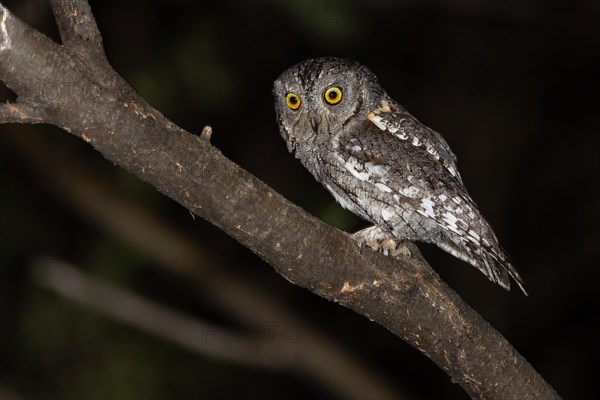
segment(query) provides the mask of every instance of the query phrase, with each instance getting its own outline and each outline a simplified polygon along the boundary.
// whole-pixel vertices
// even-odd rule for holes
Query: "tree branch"
[[[349,236],[307,214],[250,174],[227,159],[207,141],[183,131],[147,104],[113,71],[107,68],[90,68],[94,60],[87,52],[58,45],[20,21],[0,5],[0,79],[26,102],[44,111],[47,122],[63,128],[90,143],[108,159],[125,168],[195,213],[216,225],[268,262],[285,278],[321,296],[339,303],[379,323],[424,353],[444,370],[473,397],[493,399],[553,399],[559,396],[508,342],[449,288],[422,258],[416,247],[411,245],[412,257],[397,260],[369,251],[361,252]],[[70,90],[81,95],[44,97],[35,82],[68,82]],[[88,59],[84,66],[73,60]]]
[[[27,165],[36,166],[35,173],[51,195],[72,212],[78,213],[96,226],[124,243],[135,243],[135,247],[142,255],[167,272],[195,285],[198,290],[229,318],[245,326],[255,326],[259,324],[270,324],[274,321],[301,329],[304,337],[319,338],[319,340],[302,340],[289,348],[277,348],[283,351],[277,356],[287,368],[320,384],[329,392],[340,398],[372,398],[385,399],[398,398],[407,399],[411,397],[396,385],[393,389],[379,374],[355,357],[323,330],[307,321],[305,316],[296,313],[277,300],[277,294],[253,284],[240,276],[233,275],[225,271],[204,244],[184,234],[157,215],[147,212],[137,204],[119,196],[114,184],[93,172],[86,159],[77,157],[72,152],[42,135],[34,133],[34,137],[24,134],[1,137],[0,147],[8,146],[17,159]]]
[[[8,103],[0,104],[0,124],[13,123],[43,123],[45,120],[45,115],[38,108],[32,107],[26,104],[18,103]]]
[[[51,7],[53,11],[63,45],[67,47],[76,47],[80,51],[84,51],[94,55],[101,59],[105,59],[101,35],[88,2],[84,0],[50,0]]]

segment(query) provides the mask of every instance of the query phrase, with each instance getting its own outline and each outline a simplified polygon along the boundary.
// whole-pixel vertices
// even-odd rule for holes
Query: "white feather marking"
[[[382,165],[375,165],[371,162],[366,162],[364,165],[364,169],[370,174],[377,177],[383,177],[387,174],[388,170],[389,169]]]
[[[462,235],[462,233],[458,231],[457,227],[453,225],[446,225],[445,228],[459,235]]]
[[[335,150],[339,149],[340,145],[339,140],[339,135],[337,135],[332,138],[332,145],[334,150]]]
[[[456,221],[457,223],[458,219],[454,214],[447,212],[446,212],[442,214],[442,219],[446,222],[451,225],[456,226]]]
[[[360,152],[362,149],[362,147],[358,145],[355,145],[351,147],[351,151],[356,152]]]
[[[333,196],[338,203],[345,209],[354,212],[354,211],[356,207],[348,202],[347,201],[346,199],[341,196],[340,197],[334,189],[329,185],[325,184],[327,185],[325,185],[327,189]]]
[[[364,172],[358,172],[352,165],[346,164],[345,165],[346,169],[354,176],[361,181],[364,181],[368,179],[369,178],[369,174]]]
[[[474,231],[469,229],[468,234],[477,241],[479,241],[481,239],[479,235]]]
[[[388,221],[393,217],[394,213],[384,208],[381,210],[381,214],[384,221]]]
[[[387,131],[388,131],[393,134],[397,134],[396,133],[398,130],[399,129],[395,126],[387,125],[386,126]]]
[[[408,139],[408,137],[404,131],[397,133],[400,129],[404,119],[401,119],[398,123],[390,124],[388,120],[378,114],[383,112],[386,113],[390,112],[389,106],[386,102],[382,102],[383,107],[367,114],[367,118],[373,123],[381,130],[390,132],[402,140]]]
[[[370,172],[360,172],[356,169],[359,165],[358,161],[353,157],[351,157],[344,163],[344,167],[354,176],[358,179],[362,181],[368,180],[370,176]]]
[[[425,215],[433,218],[435,215],[433,208],[433,206],[436,204],[432,201],[431,197],[426,197],[421,200],[421,206]]]
[[[402,140],[406,140],[408,139],[408,135],[403,131],[405,130],[400,130],[400,132],[396,133],[395,136]],[[399,121],[402,122],[402,121],[403,120]]]
[[[380,117],[372,112],[368,114],[367,118],[373,123],[380,129],[382,130],[386,130],[386,126],[382,121],[384,120]]]
[[[421,145],[421,143],[419,139],[417,138],[419,137],[413,136],[411,141],[412,145],[417,146],[417,147]]]
[[[438,199],[442,202],[446,201],[449,198],[444,194],[442,194],[438,196]]]
[[[378,182],[374,184],[378,189],[384,192],[390,193],[393,190],[384,184],[380,182]]]
[[[458,234],[459,233],[457,223],[458,220],[456,216],[450,213],[446,212],[442,214],[442,219],[446,224],[446,228]]]
[[[418,188],[414,186],[409,186],[404,188],[403,188],[400,190],[401,194],[407,197],[414,198],[416,198],[419,194],[420,192]]]
[[[446,167],[451,174],[452,175],[455,177],[457,176],[455,169],[451,166],[447,165],[449,166],[446,166]]]
[[[441,159],[438,153],[435,148],[431,147],[433,146],[428,145],[426,148],[427,151],[437,160]]]
[[[454,196],[452,200],[457,204],[461,204],[462,200],[461,197],[457,196]]]
[[[468,228],[468,224],[467,224],[461,219],[457,217],[453,214],[448,212],[446,212],[442,214],[442,220],[448,224],[446,227],[454,232],[458,233],[459,228],[461,232],[467,230]]]

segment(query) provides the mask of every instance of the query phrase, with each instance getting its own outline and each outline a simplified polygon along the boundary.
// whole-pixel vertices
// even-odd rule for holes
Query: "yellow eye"
[[[332,105],[336,104],[340,102],[342,98],[342,90],[338,87],[336,86],[332,86],[327,89],[324,94],[324,99],[325,97],[326,102]]]
[[[286,103],[290,109],[295,110],[296,110],[300,107],[301,103],[300,97],[297,95],[293,93],[288,93],[286,96]]]

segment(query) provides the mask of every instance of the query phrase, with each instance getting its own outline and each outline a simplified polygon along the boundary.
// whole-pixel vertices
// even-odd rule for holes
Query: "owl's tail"
[[[437,243],[438,247],[447,252],[477,268],[493,282],[499,285],[505,289],[510,291],[511,283],[511,278],[515,281],[523,293],[528,296],[527,292],[524,288],[524,282],[520,275],[508,259],[504,252],[499,247],[486,246],[482,244],[477,245],[467,240],[460,240],[460,244],[455,243],[451,238],[447,237]]]

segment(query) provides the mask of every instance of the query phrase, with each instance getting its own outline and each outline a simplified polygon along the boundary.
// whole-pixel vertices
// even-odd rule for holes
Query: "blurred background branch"
[[[213,358],[220,359],[246,366],[265,368],[284,368],[289,365],[284,348],[279,341],[271,342],[258,332],[246,332],[242,333],[228,332],[210,323],[193,318],[127,291],[93,279],[67,263],[52,258],[42,258],[33,261],[32,272],[37,283],[72,301],[88,306],[118,321],[166,340],[173,342],[189,351]],[[253,333],[260,336],[251,339]]]

